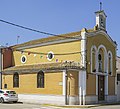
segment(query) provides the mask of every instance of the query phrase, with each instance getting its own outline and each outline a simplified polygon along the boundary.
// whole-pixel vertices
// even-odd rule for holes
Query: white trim
[[[89,37],[93,37],[97,35],[97,34],[101,34],[105,36],[110,42],[114,47],[118,47],[117,46],[111,38],[106,32],[102,30],[99,30],[95,32],[91,32],[86,34],[88,38]]]
[[[83,105],[85,105],[86,99],[86,71],[83,71]]]
[[[112,102],[110,103],[114,102],[113,103],[117,102],[117,95],[109,95],[104,97],[107,99],[105,99],[108,103]]]
[[[54,104],[61,105],[65,105],[64,98],[64,96],[60,95],[56,95],[42,94],[18,94],[19,100],[19,102],[31,103],[44,104]]]
[[[105,76],[105,95],[108,95],[108,76],[109,75]]]
[[[47,58],[50,62],[51,61],[54,59],[54,53],[51,51],[49,52],[48,51]],[[51,53],[53,56],[50,60],[49,57],[50,52]]]
[[[94,95],[88,96],[87,94],[86,99],[86,103],[87,105],[91,104],[95,104],[98,103],[98,96]]]
[[[105,46],[101,44],[100,46],[99,44],[98,50],[98,54],[101,47],[102,48],[104,49],[104,72],[107,72],[108,67],[107,63],[108,65],[107,60],[107,51]],[[97,65],[98,67],[98,64]]]
[[[26,63],[27,59],[26,55],[22,55],[21,58],[21,63],[24,63],[22,64]],[[25,62],[22,61],[23,56],[25,58]]]
[[[96,75],[96,95],[98,95],[98,75]]]
[[[44,46],[55,44],[63,43],[67,42],[71,42],[81,40],[81,36],[79,35],[75,35],[75,38],[71,39],[73,38],[69,39],[59,39],[52,41],[45,42],[33,45],[29,45],[21,47],[17,47],[18,50],[27,49],[28,48],[32,48]],[[56,37],[57,37],[57,36],[56,35]],[[20,45],[21,45],[21,44],[20,43]],[[19,46],[19,45],[18,44],[18,46]]]
[[[95,69],[97,70],[96,66],[97,68],[97,48],[94,44],[91,48],[91,63],[90,61],[91,65],[91,73],[93,73],[92,64],[93,59],[92,58],[93,53],[92,52],[94,48],[95,50],[95,62],[96,60]]]
[[[108,73],[97,72],[93,72],[92,74],[99,75],[108,76]]]
[[[81,64],[85,69],[86,67],[86,32],[84,31],[85,32],[81,32],[81,38],[82,36],[81,43]]]
[[[79,71],[79,98],[80,96],[79,100],[80,98],[80,103],[78,104],[83,105],[81,104],[85,105],[86,99],[85,101],[86,91],[86,71],[81,71],[83,70]]]
[[[108,51],[108,66],[109,64],[109,53],[111,57],[110,63],[110,67],[111,69],[110,70],[112,74],[111,75],[112,77],[113,73],[113,56],[111,51]],[[109,65],[108,67],[108,72],[109,70]],[[108,73],[109,75],[109,72]]]
[[[82,74],[80,70],[79,72],[79,80],[78,78],[79,82],[78,84],[79,86],[79,93],[80,101],[80,105],[82,105],[82,98],[83,92],[82,94],[83,87]]]

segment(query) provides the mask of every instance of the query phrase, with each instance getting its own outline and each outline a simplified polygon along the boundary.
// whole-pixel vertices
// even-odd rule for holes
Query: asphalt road
[[[57,107],[45,106],[32,104],[28,104],[16,103],[2,103],[4,104],[0,104],[0,109],[64,109],[62,108],[64,107]],[[101,106],[88,108],[80,108],[82,109],[120,109],[120,105],[105,105],[107,106]],[[64,108],[65,109],[81,109],[79,108]]]

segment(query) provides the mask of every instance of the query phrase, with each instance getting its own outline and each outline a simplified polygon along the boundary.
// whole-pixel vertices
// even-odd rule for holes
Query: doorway
[[[99,75],[98,78],[98,101],[104,101],[105,99],[105,90],[103,89],[105,89],[104,85],[105,87],[104,80],[105,82],[105,77],[103,75]]]

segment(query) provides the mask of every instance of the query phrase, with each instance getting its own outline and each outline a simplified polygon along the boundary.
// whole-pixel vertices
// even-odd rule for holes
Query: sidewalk
[[[80,108],[89,108],[102,106],[113,105],[120,105],[120,102],[110,103],[103,103],[99,104],[87,105],[59,105],[49,104],[45,104],[33,103],[29,103],[25,102],[25,103],[30,104],[35,104],[47,107],[60,108],[77,108],[75,109]]]

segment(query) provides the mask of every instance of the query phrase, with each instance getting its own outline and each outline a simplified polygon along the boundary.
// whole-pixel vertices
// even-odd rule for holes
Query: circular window
[[[21,58],[21,63],[25,63],[27,59],[25,55],[24,54]]]
[[[47,55],[47,58],[50,62],[54,57],[54,56],[53,52],[49,52]]]

